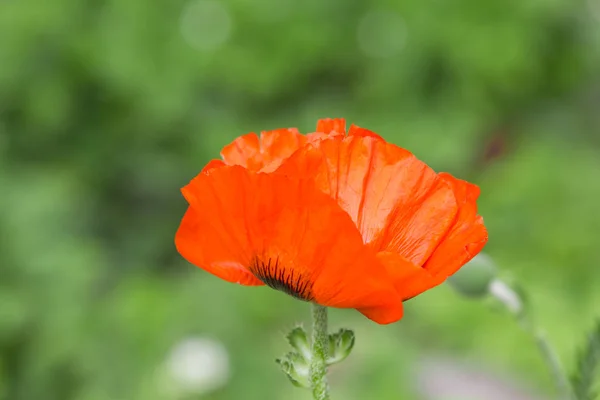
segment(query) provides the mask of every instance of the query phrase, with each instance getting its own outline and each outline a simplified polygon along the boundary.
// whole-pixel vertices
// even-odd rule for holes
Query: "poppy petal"
[[[397,321],[401,319],[403,315],[403,304],[390,303],[386,306],[375,307],[365,308],[358,308],[358,311],[368,318],[380,324],[389,324]]]
[[[410,262],[400,255],[392,252],[379,252],[377,256],[389,273],[396,289],[403,300],[407,300],[443,282],[444,279],[438,279],[430,274],[427,270]]]
[[[257,159],[260,154],[260,141],[258,136],[254,133],[249,133],[235,139],[234,141],[224,147],[221,152],[221,157],[227,165],[239,165],[246,168],[259,169],[261,166]]]
[[[283,128],[274,130],[261,132],[260,138],[254,133],[247,134],[239,137],[231,143],[223,148],[221,152],[221,156],[227,165],[239,165],[252,171],[271,172],[279,167],[280,164],[291,155],[306,142],[306,138],[302,135],[294,128]]]
[[[212,169],[222,167],[226,165],[222,160],[212,159],[214,160],[209,161],[202,170],[202,172],[206,172]]]
[[[451,187],[430,168],[408,151],[372,136],[362,134],[355,129],[355,134],[345,138],[335,137],[317,142],[298,151],[283,164],[278,172],[299,176],[313,176],[317,187],[335,199],[356,224],[366,243],[371,243],[376,251],[392,251],[398,253],[416,265],[422,265],[451,226],[457,211],[457,206]]]
[[[340,133],[334,132],[330,133],[315,132],[306,134],[307,143],[313,144],[323,140],[332,138],[333,137],[345,137],[345,133]]]
[[[263,283],[247,270],[244,264],[245,259],[230,255],[231,251],[220,241],[210,236],[217,234],[224,238],[228,233],[218,229],[211,229],[206,226],[206,220],[197,215],[191,207],[189,207],[185,213],[175,237],[175,242],[178,252],[189,262],[226,281],[239,284],[252,286],[257,285],[263,285]],[[209,251],[206,246],[210,246],[210,258],[207,254]]]
[[[334,133],[340,133],[345,135],[346,131],[346,123],[345,119],[341,118],[331,119],[333,118],[322,119],[318,120],[316,130],[317,133],[331,134]]]
[[[420,168],[419,163],[415,163],[412,177],[407,176],[402,188],[409,193],[399,198],[391,211],[384,227],[373,241],[381,251],[395,251],[416,265],[422,265],[428,258],[450,228],[457,212],[456,202],[449,187],[441,180],[427,167],[421,170],[421,176],[417,175]],[[415,179],[411,183],[411,178]]]
[[[264,172],[271,172],[277,169],[285,159],[289,157],[297,150],[305,144],[306,140],[305,136],[299,133],[299,131],[295,128],[285,128],[269,131],[263,131],[261,134],[261,150],[268,156],[265,156],[265,165],[261,171]]]
[[[476,201],[479,196],[479,188],[475,185],[456,178],[446,173],[440,173],[440,177],[451,185],[458,204],[459,210],[452,227],[425,263],[423,267],[434,276],[439,275],[444,279],[451,275],[481,251],[487,242],[488,235],[481,216],[477,215],[477,206]]]
[[[353,124],[352,124],[348,132],[348,136],[356,136],[369,137],[373,137],[377,139],[383,140],[381,136],[376,133],[366,129],[357,126]]]
[[[349,217],[334,200],[317,189],[312,179],[293,179],[281,174],[252,173],[240,166],[213,169],[196,177],[182,192],[189,203],[195,219],[194,246],[187,246],[188,253],[183,255],[193,263],[211,272],[224,265],[237,267],[250,273],[269,286],[305,300],[313,301],[325,306],[345,308],[367,308],[376,322],[387,323],[402,316],[402,301],[396,292],[383,265],[378,261],[373,250],[363,244],[362,237]]]

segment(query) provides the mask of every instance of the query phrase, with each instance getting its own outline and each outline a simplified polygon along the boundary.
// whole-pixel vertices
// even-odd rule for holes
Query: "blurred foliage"
[[[310,132],[318,117],[343,116],[407,148],[438,170],[446,170],[479,183],[482,189],[480,210],[491,232],[487,252],[528,286],[540,320],[568,364],[581,332],[599,310],[600,174],[600,81],[600,3],[565,0],[372,0],[304,0],[149,1],[1,0],[0,5],[0,399],[45,400],[164,399],[155,379],[171,347],[189,334],[217,338],[229,348],[233,372],[229,384],[205,399],[306,399],[308,394],[290,386],[272,360],[286,349],[282,332],[309,315],[307,306],[266,288],[243,288],[227,284],[188,265],[176,254],[172,238],[187,205],[178,192],[227,141],[246,132],[293,125]],[[519,376],[544,392],[552,393],[551,379],[529,338],[507,316],[490,314],[476,302],[465,301],[443,286],[407,303],[405,320],[392,326],[378,327],[350,310],[332,311],[332,326],[352,326],[358,335],[354,354],[331,373],[336,399],[380,399],[415,398],[411,371],[421,355],[437,351],[480,361]]]
[[[571,382],[576,399],[589,400],[593,400],[597,399],[599,394],[597,388],[600,377],[600,320],[595,323],[593,331],[588,334],[585,342],[585,346],[580,350],[576,369],[571,377]]]

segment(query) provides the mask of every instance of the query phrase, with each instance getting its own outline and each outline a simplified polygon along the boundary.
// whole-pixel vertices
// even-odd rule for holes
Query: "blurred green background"
[[[600,31],[599,0],[370,0],[184,0],[0,0],[0,400],[95,400],[248,399],[310,399],[309,393],[291,386],[272,360],[287,350],[282,334],[299,321],[308,321],[309,306],[266,288],[245,288],[226,283],[186,263],[176,252],[172,239],[187,205],[178,191],[231,139],[246,132],[293,126],[310,133],[319,117],[343,117],[411,150],[437,170],[446,170],[481,185],[480,209],[491,235],[486,251],[501,267],[504,273],[524,283],[537,317],[569,367],[573,353],[600,308]],[[414,381],[424,357],[442,357],[473,363],[548,396],[554,395],[553,381],[530,339],[505,313],[492,313],[482,302],[463,299],[445,285],[406,303],[406,318],[392,326],[378,326],[351,310],[332,310],[331,327],[355,327],[358,337],[354,353],[331,373],[334,399],[425,399]],[[215,345],[184,347],[184,358],[171,355],[174,348],[192,338],[219,341],[227,350],[229,367],[215,365]],[[210,372],[206,383],[198,383],[204,375],[197,362]],[[187,394],[184,383],[193,381],[197,387]],[[178,368],[188,372],[188,379],[172,372]]]

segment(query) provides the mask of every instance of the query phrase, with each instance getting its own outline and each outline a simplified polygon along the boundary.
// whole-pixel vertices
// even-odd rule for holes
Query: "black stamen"
[[[282,291],[300,300],[309,301],[313,300],[312,292],[313,282],[305,278],[298,272],[292,269],[287,271],[280,263],[278,256],[274,261],[270,257],[266,262],[257,257],[252,260],[249,268],[252,273],[259,279],[268,286],[277,290]]]

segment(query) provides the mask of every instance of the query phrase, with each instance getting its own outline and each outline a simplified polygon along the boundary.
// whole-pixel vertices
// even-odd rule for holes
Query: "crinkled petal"
[[[443,279],[433,276],[425,269],[412,263],[397,253],[389,252],[381,252],[376,255],[385,267],[392,278],[396,290],[403,300],[407,300],[421,293],[442,283]]]
[[[402,304],[385,268],[377,259],[374,251],[363,243],[361,235],[350,218],[333,199],[317,189],[312,179],[293,179],[281,174],[252,173],[240,166],[216,168],[201,174],[181,191],[190,204],[194,223],[192,230],[187,223],[176,238],[177,247],[184,257],[194,264],[226,280],[249,284],[257,284],[261,281],[272,287],[302,299],[333,307],[367,309],[366,315],[380,323],[392,322],[402,317]],[[249,273],[256,277],[258,281],[247,278]]]
[[[477,214],[477,199],[479,195],[479,188],[475,185],[456,178],[446,173],[439,173],[440,178],[450,184],[452,188],[459,207],[458,213],[451,228],[424,264],[424,268],[432,275],[446,278],[454,273],[481,251],[487,242],[488,236],[482,217]]]
[[[334,134],[339,133],[345,135],[346,131],[346,123],[345,119],[341,118],[334,118],[336,119],[329,118],[324,119],[320,119],[317,123],[316,132],[327,134]]]
[[[286,128],[262,132],[260,138],[254,133],[247,134],[238,138],[222,149],[221,154],[224,161],[227,165],[239,165],[252,171],[271,172],[278,168],[281,163],[291,155],[300,147],[306,143],[306,138],[302,135],[294,128]]]
[[[348,136],[372,137],[378,139],[383,140],[381,136],[376,133],[366,129],[357,126],[353,124],[352,124],[348,132]]]
[[[371,243],[376,250],[396,252],[416,265],[422,265],[448,231],[457,213],[457,206],[451,187],[430,168],[406,150],[353,128],[354,134],[345,138],[335,137],[317,142],[298,151],[284,163],[278,171],[287,175],[312,177],[320,190],[334,198],[356,224],[366,243]]]
[[[178,252],[189,262],[226,281],[251,286],[264,284],[247,269],[248,257],[247,253],[248,249],[236,248],[230,243],[242,238],[235,238],[233,233],[226,231],[213,221],[214,227],[209,227],[207,218],[201,213],[197,214],[192,207],[188,207],[175,237],[175,242]]]
[[[221,160],[214,159],[210,161],[209,161],[202,170],[202,172],[206,172],[212,169],[222,167],[227,165]]]

